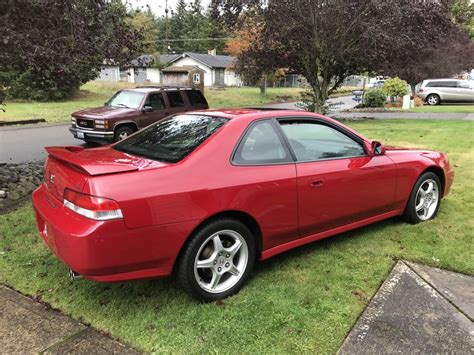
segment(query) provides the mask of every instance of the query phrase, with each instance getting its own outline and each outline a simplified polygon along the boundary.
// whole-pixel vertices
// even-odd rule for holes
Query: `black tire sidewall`
[[[120,141],[120,136],[121,132],[126,131],[128,132],[128,135],[130,135],[134,132],[133,129],[127,126],[123,126],[118,128],[115,130],[114,138],[114,142]]]
[[[441,203],[442,193],[443,195],[442,186],[439,177],[435,173],[431,172],[426,172],[419,177],[412,190],[405,210],[404,216],[407,221],[414,224],[431,220],[431,219],[435,218],[439,210]],[[417,193],[420,186],[428,179],[434,180],[438,186],[439,195],[438,199],[438,203],[435,211],[433,215],[427,220],[421,220],[416,212],[416,208],[415,203]]]
[[[211,222],[199,229],[191,238],[184,250],[179,261],[178,274],[178,280],[182,287],[193,297],[201,301],[208,302],[223,299],[237,293],[242,287],[246,281],[254,266],[256,252],[254,238],[248,228],[242,223],[237,220],[231,219],[220,219]],[[194,276],[194,261],[199,250],[202,244],[209,236],[221,230],[233,230],[239,233],[246,241],[248,249],[248,261],[244,274],[234,286],[225,292],[217,293],[211,293],[207,292],[200,287]]]

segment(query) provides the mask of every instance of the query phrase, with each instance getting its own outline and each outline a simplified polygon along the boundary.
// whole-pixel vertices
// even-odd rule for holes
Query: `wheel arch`
[[[239,221],[245,225],[250,231],[254,237],[255,246],[256,250],[256,259],[259,259],[262,251],[263,245],[262,234],[261,229],[258,223],[254,217],[247,213],[242,211],[236,210],[225,210],[227,211],[222,211],[209,216],[199,223],[190,233],[181,247],[178,255],[175,260],[173,269],[176,270],[176,266],[178,265],[185,247],[190,241],[197,231],[207,224],[215,220],[226,218],[231,218]]]
[[[114,131],[115,131],[119,128],[123,126],[127,126],[133,129],[135,133],[138,129],[138,128],[137,124],[133,121],[119,121],[121,122],[117,122],[114,126]]]

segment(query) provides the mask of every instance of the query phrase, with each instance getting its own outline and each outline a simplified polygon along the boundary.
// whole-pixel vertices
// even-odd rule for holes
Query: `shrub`
[[[370,90],[365,93],[363,106],[366,107],[383,107],[386,101],[387,96],[386,95],[383,89],[375,89],[374,90]]]
[[[402,96],[407,94],[407,82],[397,77],[389,79],[387,79],[384,83],[383,90],[387,96],[393,97],[397,97]]]

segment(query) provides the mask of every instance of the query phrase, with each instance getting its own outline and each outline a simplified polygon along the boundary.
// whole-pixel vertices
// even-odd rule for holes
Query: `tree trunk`
[[[267,92],[267,77],[265,73],[260,81],[260,85],[259,86],[261,95],[264,96],[266,96]]]
[[[410,83],[411,91],[411,99],[414,99],[414,97],[416,94],[416,83],[414,84],[415,83]]]

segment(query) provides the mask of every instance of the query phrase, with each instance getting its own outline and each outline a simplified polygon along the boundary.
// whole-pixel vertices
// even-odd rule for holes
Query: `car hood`
[[[125,116],[139,112],[137,109],[127,108],[112,107],[106,106],[102,106],[104,107],[91,108],[78,111],[73,113],[72,116],[77,117],[88,118],[99,119],[112,118],[121,116]]]

